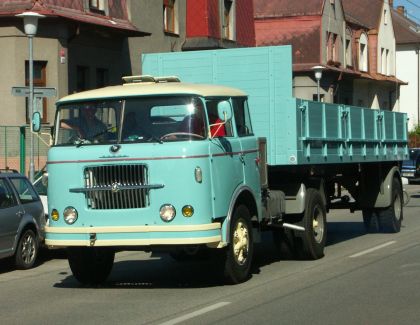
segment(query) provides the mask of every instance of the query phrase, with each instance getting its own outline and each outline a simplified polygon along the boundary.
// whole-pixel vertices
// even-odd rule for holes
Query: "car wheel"
[[[23,233],[20,238],[15,255],[15,264],[18,269],[27,269],[31,268],[34,264],[38,254],[38,243],[37,238],[35,234],[31,229],[26,229]]]
[[[113,265],[115,254],[113,250],[107,248],[85,247],[73,247],[67,249],[68,261],[74,277],[81,283],[87,285],[96,285],[105,282],[111,271]]]

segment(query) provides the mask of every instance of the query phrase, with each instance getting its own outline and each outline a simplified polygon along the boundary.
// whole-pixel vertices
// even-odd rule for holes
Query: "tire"
[[[67,252],[69,264],[74,277],[81,283],[85,285],[97,285],[103,283],[108,277],[111,271],[113,265],[115,254],[113,250],[107,248],[79,247],[68,248]]]
[[[230,225],[229,244],[225,251],[224,262],[224,277],[227,283],[235,284],[243,282],[250,277],[250,272],[253,255],[253,237],[251,219],[250,213],[248,209],[245,205],[240,205],[235,208]]]
[[[34,264],[38,255],[38,248],[39,248],[37,236],[35,234],[31,229],[26,229],[23,233],[20,238],[18,243],[15,255],[15,262],[16,268],[21,269],[27,269],[32,268]]]
[[[392,185],[391,200],[391,204],[388,208],[384,209],[378,209],[377,211],[379,222],[381,228],[384,232],[393,233],[397,233],[400,231],[403,218],[403,195],[401,185],[397,178],[393,178]]]
[[[366,232],[371,233],[376,233],[380,231],[380,229],[378,217],[374,209],[363,209],[362,211],[363,221]]]
[[[303,214],[302,224],[305,229],[304,233],[300,233],[301,238],[301,246],[299,250],[300,257],[303,259],[308,259],[315,260],[323,257],[326,240],[327,231],[326,226],[326,209],[319,191],[312,188],[309,188],[306,193],[305,210]]]
[[[273,241],[278,253],[281,258],[288,258],[292,259],[297,257],[296,245],[296,237],[293,230],[282,228],[277,229],[272,230]]]

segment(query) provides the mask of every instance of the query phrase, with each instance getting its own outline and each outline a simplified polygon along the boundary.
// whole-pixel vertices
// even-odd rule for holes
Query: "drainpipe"
[[[420,124],[420,62],[419,49],[418,47],[416,51],[417,59],[417,126],[419,126]]]

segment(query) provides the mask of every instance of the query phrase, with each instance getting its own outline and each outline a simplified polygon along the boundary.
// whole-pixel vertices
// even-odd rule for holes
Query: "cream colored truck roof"
[[[121,85],[113,86],[92,90],[82,92],[66,96],[58,101],[59,104],[76,101],[77,102],[94,99],[117,98],[121,98],[139,96],[174,95],[183,95],[181,94],[196,95],[206,97],[219,96],[234,97],[238,97],[246,96],[246,93],[238,89],[223,86],[174,82],[160,83],[148,82],[146,83],[128,83]]]

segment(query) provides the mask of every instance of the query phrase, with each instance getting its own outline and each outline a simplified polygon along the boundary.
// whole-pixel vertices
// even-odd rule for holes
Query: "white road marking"
[[[173,325],[190,319],[196,317],[214,310],[225,306],[230,304],[230,302],[221,302],[201,309],[196,311],[176,318],[160,324],[161,325]]]
[[[396,243],[396,241],[390,241],[385,243],[374,247],[363,251],[350,256],[348,257],[352,258],[359,257],[361,256],[372,252],[378,250]]]

